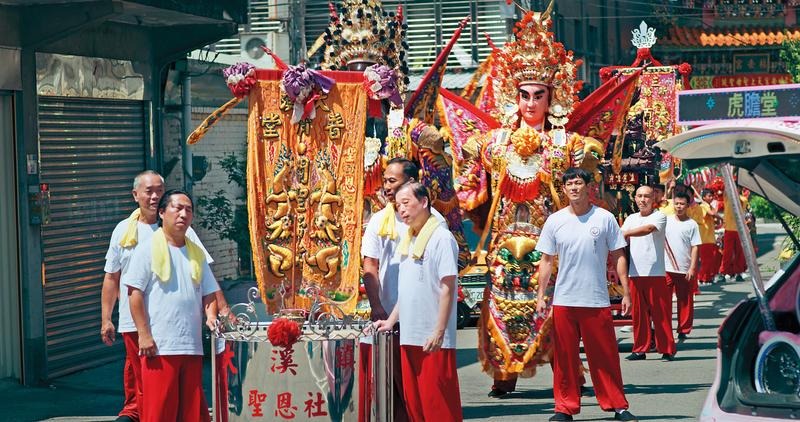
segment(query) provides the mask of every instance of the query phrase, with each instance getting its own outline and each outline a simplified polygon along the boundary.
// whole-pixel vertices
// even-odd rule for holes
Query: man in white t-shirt
[[[122,293],[120,283],[121,276],[127,272],[129,262],[137,246],[148,241],[157,228],[157,205],[164,192],[164,181],[162,176],[150,169],[140,173],[134,178],[132,195],[139,207],[129,217],[117,224],[111,236],[109,248],[105,257],[104,279],[101,297],[101,339],[107,345],[112,345],[116,339],[116,331],[122,335],[126,352],[126,357],[123,376],[123,386],[125,401],[122,409],[118,415],[117,421],[139,421],[138,401],[141,397],[138,340],[136,329],[130,314],[127,292]],[[119,299],[118,323],[116,329],[112,321],[112,313],[117,299]],[[187,236],[202,247],[202,244],[191,227],[187,232]],[[206,252],[206,257],[209,263],[214,262]]]
[[[635,200],[640,212],[628,216],[623,223],[622,231],[629,244],[630,261],[628,274],[631,279],[633,334],[633,352],[625,359],[630,360],[642,360],[646,358],[646,353],[650,347],[651,335],[655,335],[655,343],[657,351],[662,354],[662,359],[669,361],[674,360],[676,349],[671,327],[671,291],[667,288],[664,261],[666,216],[654,208],[653,188],[649,186],[641,186],[636,191]]]
[[[171,421],[210,421],[210,416],[204,405],[205,401],[202,388],[202,358],[203,354],[202,333],[203,313],[210,330],[216,326],[217,304],[214,296],[219,289],[202,248],[186,236],[193,217],[193,203],[187,193],[172,190],[165,193],[159,202],[158,212],[161,228],[151,235],[150,240],[136,248],[121,282],[128,288],[131,315],[137,328],[141,370],[142,401],[139,405],[141,422]]]
[[[679,341],[683,341],[692,330],[693,318],[694,293],[697,289],[697,270],[699,251],[699,247],[702,243],[697,222],[690,218],[688,212],[691,198],[687,192],[676,192],[673,197],[674,215],[667,218],[665,234],[665,265],[667,286],[671,296],[673,290],[677,299],[678,321],[677,332]]]
[[[403,381],[403,393],[408,414],[412,421],[462,421],[462,414],[456,360],[456,288],[458,252],[457,242],[451,232],[432,215],[430,197],[427,189],[419,182],[409,182],[396,192],[396,202],[399,214],[408,227],[394,253],[400,257],[398,272],[398,301],[388,319],[376,322],[376,329],[383,331],[391,330],[399,320],[401,328],[400,339],[401,362]]]
[[[559,263],[552,303],[553,341],[554,347],[553,360],[555,412],[549,421],[571,421],[580,411],[580,365],[580,342],[582,339],[598,404],[604,411],[614,411],[615,420],[636,421],[636,417],[628,411],[629,404],[625,396],[605,274],[607,259],[611,256],[623,287],[622,312],[627,315],[631,304],[624,250],[626,242],[613,215],[604,209],[592,205],[589,200],[588,184],[591,179],[590,174],[579,168],[569,168],[562,178],[565,193],[570,202],[569,206],[548,216],[535,249],[543,254],[539,266],[537,312],[542,313],[546,310],[545,292],[550,282],[556,255]]]
[[[363,275],[364,286],[370,303],[372,321],[385,320],[393,310],[397,301],[400,257],[394,254],[401,238],[409,229],[396,211],[395,193],[404,184],[418,177],[419,169],[412,161],[400,157],[389,160],[383,175],[383,193],[387,200],[387,206],[371,216],[362,239]],[[369,419],[371,391],[370,381],[371,373],[371,337],[361,339],[359,355],[359,421],[365,421]],[[399,422],[407,420],[402,393],[403,389],[400,365],[399,341],[395,341],[395,368],[394,420]],[[447,223],[443,216],[432,208],[432,213],[446,229]]]

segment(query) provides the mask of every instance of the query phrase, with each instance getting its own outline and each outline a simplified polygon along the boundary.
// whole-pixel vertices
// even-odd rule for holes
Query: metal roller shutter
[[[50,223],[42,226],[42,238],[44,262],[44,292],[47,344],[47,374],[51,378],[122,358],[124,354],[121,338],[111,347],[104,346],[99,337],[101,305],[100,300],[105,255],[112,230],[119,221],[128,216],[134,206],[130,193],[133,176],[145,168],[145,124],[143,103],[139,101],[39,97],[39,121],[41,182],[50,185]]]

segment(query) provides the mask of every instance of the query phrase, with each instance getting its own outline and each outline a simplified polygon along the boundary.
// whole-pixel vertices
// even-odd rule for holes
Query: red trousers
[[[119,412],[118,416],[126,416],[138,421],[140,413],[139,408],[139,404],[142,400],[141,379],[141,367],[138,352],[138,332],[130,332],[122,333],[126,354],[123,376],[123,386],[125,398],[123,409]]]
[[[633,353],[647,353],[651,340],[651,323],[654,329],[656,349],[661,354],[676,354],[676,347],[671,328],[672,310],[672,292],[668,287],[664,276],[657,276],[653,277],[631,277],[630,285],[632,306],[633,340],[634,338]]]
[[[629,405],[624,394],[618,350],[610,308],[569,307],[555,305],[553,309],[553,341],[554,345],[553,364],[555,411],[572,415],[580,413],[580,379],[582,375],[578,369],[581,364],[580,355],[580,342],[582,338],[591,377],[598,402],[602,410],[627,409]]]
[[[421,346],[400,345],[404,391],[404,396],[409,417],[412,422],[459,422],[463,420],[456,361],[456,349],[442,349],[436,352],[429,353],[423,351]]]
[[[372,345],[365,343],[359,343],[359,411],[358,418],[359,422],[367,422],[371,420],[372,396],[373,387],[372,382]],[[393,344],[394,348],[393,358],[394,380],[393,411],[394,421],[399,422],[404,422],[409,420],[403,396],[403,384],[400,354],[399,336],[395,336]]]
[[[697,278],[700,283],[710,283],[717,274],[720,267],[720,261],[721,255],[717,246],[715,243],[700,244],[698,248],[699,262],[699,269],[697,273]]]
[[[741,241],[738,232],[726,230],[724,233],[723,242],[722,260],[719,269],[719,273],[732,276],[745,272],[747,268]]]
[[[207,408],[202,387],[202,355],[168,355],[164,356],[147,357],[141,356],[142,386],[143,398],[140,408],[142,422],[164,422],[193,421],[210,422],[210,417]]]
[[[685,274],[667,272],[666,277],[667,285],[670,292],[674,291],[677,301],[678,320],[677,333],[682,334],[688,334],[692,331],[694,308],[694,286],[692,286],[697,284],[687,281]]]

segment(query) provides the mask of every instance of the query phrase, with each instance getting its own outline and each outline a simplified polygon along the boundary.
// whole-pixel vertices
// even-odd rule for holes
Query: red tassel
[[[376,161],[370,168],[365,171],[364,196],[370,196],[377,193],[382,187],[382,171],[380,163],[381,161],[380,156]]]
[[[383,112],[381,100],[368,99],[368,117],[379,118],[383,118]]]
[[[513,202],[518,203],[531,201],[539,195],[540,186],[540,182],[538,178],[534,178],[531,182],[520,182],[510,175],[506,175],[501,182],[499,189],[502,194]]]

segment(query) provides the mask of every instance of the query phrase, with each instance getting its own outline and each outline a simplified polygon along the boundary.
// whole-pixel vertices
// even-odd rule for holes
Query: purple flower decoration
[[[397,81],[398,78],[395,70],[385,65],[375,64],[364,70],[364,85],[367,90],[369,97],[374,100],[379,100],[388,99],[394,106],[398,106],[402,105],[402,99],[399,92]]]
[[[252,64],[242,62],[231,66],[223,70],[223,75],[230,90],[237,98],[241,98],[248,94],[249,92],[256,83],[255,68]]]
[[[316,101],[317,95],[310,95],[316,90],[320,91],[327,94],[336,82],[332,79],[323,75],[318,71],[306,68],[304,64],[296,66],[290,66],[284,71],[281,83],[283,89],[290,101],[294,103],[293,115],[291,121],[295,123],[299,122],[301,119],[309,117],[313,119],[315,115],[315,109],[312,104],[310,108],[308,103]]]

